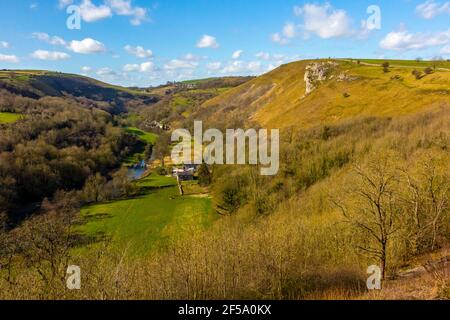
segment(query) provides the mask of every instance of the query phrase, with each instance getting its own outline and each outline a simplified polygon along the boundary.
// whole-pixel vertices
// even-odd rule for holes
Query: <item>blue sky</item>
[[[129,86],[146,86],[187,79],[229,75],[259,75],[289,61],[321,57],[385,58],[414,59],[418,57],[429,59],[436,57],[450,58],[450,2],[444,0],[348,1],[234,0],[223,1],[215,0],[1,0],[0,5],[0,69],[42,69],[83,74],[109,82]],[[79,13],[81,29],[69,29],[66,22],[70,15],[65,11],[71,6]],[[367,12],[370,5],[375,5],[378,10]]]

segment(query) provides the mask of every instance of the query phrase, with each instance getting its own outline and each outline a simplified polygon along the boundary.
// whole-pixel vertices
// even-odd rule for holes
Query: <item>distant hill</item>
[[[107,84],[97,80],[87,77],[73,74],[69,74],[45,71],[25,70],[0,70],[0,89],[5,89],[12,93],[35,99],[48,96],[55,97],[63,97],[68,96],[78,98],[83,98],[98,102],[114,103],[116,111],[124,110],[126,102],[137,100],[146,105],[152,104],[159,101],[159,97],[151,94],[142,90],[133,89]]]
[[[194,116],[212,122],[239,125],[253,121],[260,125],[281,128],[295,125],[305,127],[321,123],[334,123],[354,116],[394,116],[450,105],[450,70],[446,70],[447,62],[434,68],[433,62],[399,61],[392,61],[386,73],[381,65],[384,61],[372,60],[359,61],[353,60],[310,60],[296,62],[284,65],[266,74],[245,83],[205,102]],[[313,91],[306,95],[307,86],[314,87]],[[308,84],[304,77],[306,72],[311,78]],[[419,72],[419,78],[411,73],[415,70]],[[425,74],[425,68],[430,67],[429,74]],[[315,68],[319,70],[310,71]]]

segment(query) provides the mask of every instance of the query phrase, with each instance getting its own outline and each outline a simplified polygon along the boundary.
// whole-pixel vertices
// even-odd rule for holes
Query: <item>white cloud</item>
[[[106,51],[106,48],[103,43],[100,42],[96,40],[89,38],[87,38],[81,41],[77,41],[75,40],[70,42],[69,49],[77,53],[84,54],[101,53]]]
[[[38,32],[34,32],[32,35],[32,37],[41,41],[48,43],[52,45],[59,46],[66,46],[66,41],[60,37],[56,36],[51,36],[46,33]]]
[[[269,53],[265,52],[260,52],[255,55],[255,56],[260,59],[265,60],[269,60],[271,57]]]
[[[204,59],[208,59],[207,58],[206,56],[197,56],[190,53],[187,53],[187,54],[183,56],[183,60],[190,61],[199,61]]]
[[[198,41],[197,46],[199,48],[211,48],[215,49],[219,48],[219,43],[218,43],[216,38],[212,36],[208,35],[203,35],[201,39]]]
[[[351,19],[344,10],[336,10],[328,3],[321,5],[308,3],[301,7],[296,6],[294,9],[294,13],[298,16],[304,19],[303,29],[305,32],[314,34],[324,39],[348,36],[353,34],[354,32],[351,27]]]
[[[236,59],[235,60],[240,58],[242,56],[243,52],[243,50],[236,50],[238,51],[234,51],[232,55],[232,59]]]
[[[116,72],[111,69],[107,67],[103,67],[105,68],[101,68],[95,73],[99,76],[103,76],[101,77],[108,76],[116,76],[117,74]]]
[[[88,66],[83,66],[81,69],[82,72],[87,73],[91,72],[92,70],[92,68]]]
[[[282,36],[280,33],[275,33],[271,35],[271,39],[272,41],[281,45],[285,45],[289,43],[289,40],[283,37]]]
[[[151,62],[145,62],[140,65],[140,72],[148,72],[153,71],[154,67],[154,64]]]
[[[123,69],[124,72],[134,72],[139,71],[139,64],[128,64],[124,65],[122,69]]]
[[[17,56],[13,55],[8,55],[0,54],[0,60],[1,62],[14,63],[19,63],[20,61],[20,60]]]
[[[142,46],[138,46],[134,47],[129,45],[126,45],[124,48],[126,52],[139,58],[146,59],[150,58],[154,55],[153,54],[152,50],[148,49],[144,49]]]
[[[422,17],[426,19],[431,19],[435,17],[436,16],[443,14],[450,14],[450,2],[441,3],[437,3],[433,0],[429,0],[419,5],[416,8],[416,12]]]
[[[252,61],[247,64],[247,70],[251,72],[258,72],[261,68],[262,65],[260,61]]]
[[[297,33],[296,26],[292,23],[286,23],[283,29],[283,34],[286,38],[290,39],[296,37]]]
[[[141,24],[143,21],[148,20],[147,15],[147,9],[137,6],[133,7],[131,0],[107,0],[106,2],[107,4],[115,14],[125,16],[132,16],[131,24],[136,26]]]
[[[93,22],[112,17],[115,15],[131,17],[130,23],[135,26],[141,25],[143,21],[149,20],[148,15],[148,9],[137,6],[133,6],[132,0],[104,0],[103,4],[97,6],[90,0],[82,0],[80,8],[82,19],[86,22]],[[63,9],[75,2],[72,0],[59,0],[58,8]]]
[[[54,51],[38,50],[31,54],[32,58],[40,60],[55,61],[62,60],[66,60],[70,58],[71,57],[67,53]]]
[[[261,69],[262,65],[260,61],[253,61],[249,62],[239,61],[232,61],[225,67],[221,70],[221,73],[226,74],[234,74],[232,75],[247,73],[257,73],[262,70]]]
[[[380,43],[380,47],[387,50],[415,50],[445,45],[450,43],[450,29],[447,31],[427,34],[423,33],[417,33],[413,34],[406,31],[402,31],[392,32],[386,35],[386,36]]]
[[[220,62],[210,62],[212,63],[208,63],[206,67],[207,67],[207,69],[211,71],[215,71],[219,70],[222,66],[222,63]]]
[[[10,48],[10,44],[8,42],[4,41],[0,41],[0,48],[4,49],[8,49]]]
[[[105,5],[101,5],[97,6],[90,1],[92,0],[83,0],[83,1],[80,6],[80,11],[82,19],[86,22],[93,22],[112,17],[112,12],[111,8]]]
[[[73,0],[59,0],[58,3],[58,7],[61,9],[63,9],[67,7],[72,4],[73,4]]]
[[[184,60],[178,59],[173,59],[164,65],[164,69],[167,70],[189,69],[194,69],[198,67],[198,63],[197,62]]]
[[[154,71],[155,67],[153,63],[151,62],[143,62],[145,63],[137,64],[127,64],[123,66],[123,71],[126,72],[149,72]]]

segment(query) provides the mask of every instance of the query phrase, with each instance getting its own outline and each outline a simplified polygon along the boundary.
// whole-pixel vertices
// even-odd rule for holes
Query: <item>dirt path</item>
[[[394,279],[388,280],[381,291],[373,292],[364,295],[361,299],[390,300],[437,300],[435,299],[445,300],[450,299],[450,246],[435,253],[428,254],[416,260],[409,266],[398,272]]]

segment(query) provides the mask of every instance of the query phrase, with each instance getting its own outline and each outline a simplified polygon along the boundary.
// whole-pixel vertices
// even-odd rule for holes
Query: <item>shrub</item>
[[[158,167],[156,170],[156,173],[161,176],[164,176],[168,174],[166,168],[161,166],[162,167]]]
[[[432,73],[433,73],[433,69],[431,67],[427,67],[424,71],[424,73],[428,75]]]
[[[211,174],[208,167],[204,162],[200,167],[198,173],[198,178],[200,186],[209,186],[211,183]]]
[[[413,70],[412,73],[413,76],[415,76],[416,80],[420,80],[421,79],[423,75],[421,74],[423,73],[417,70]]]

